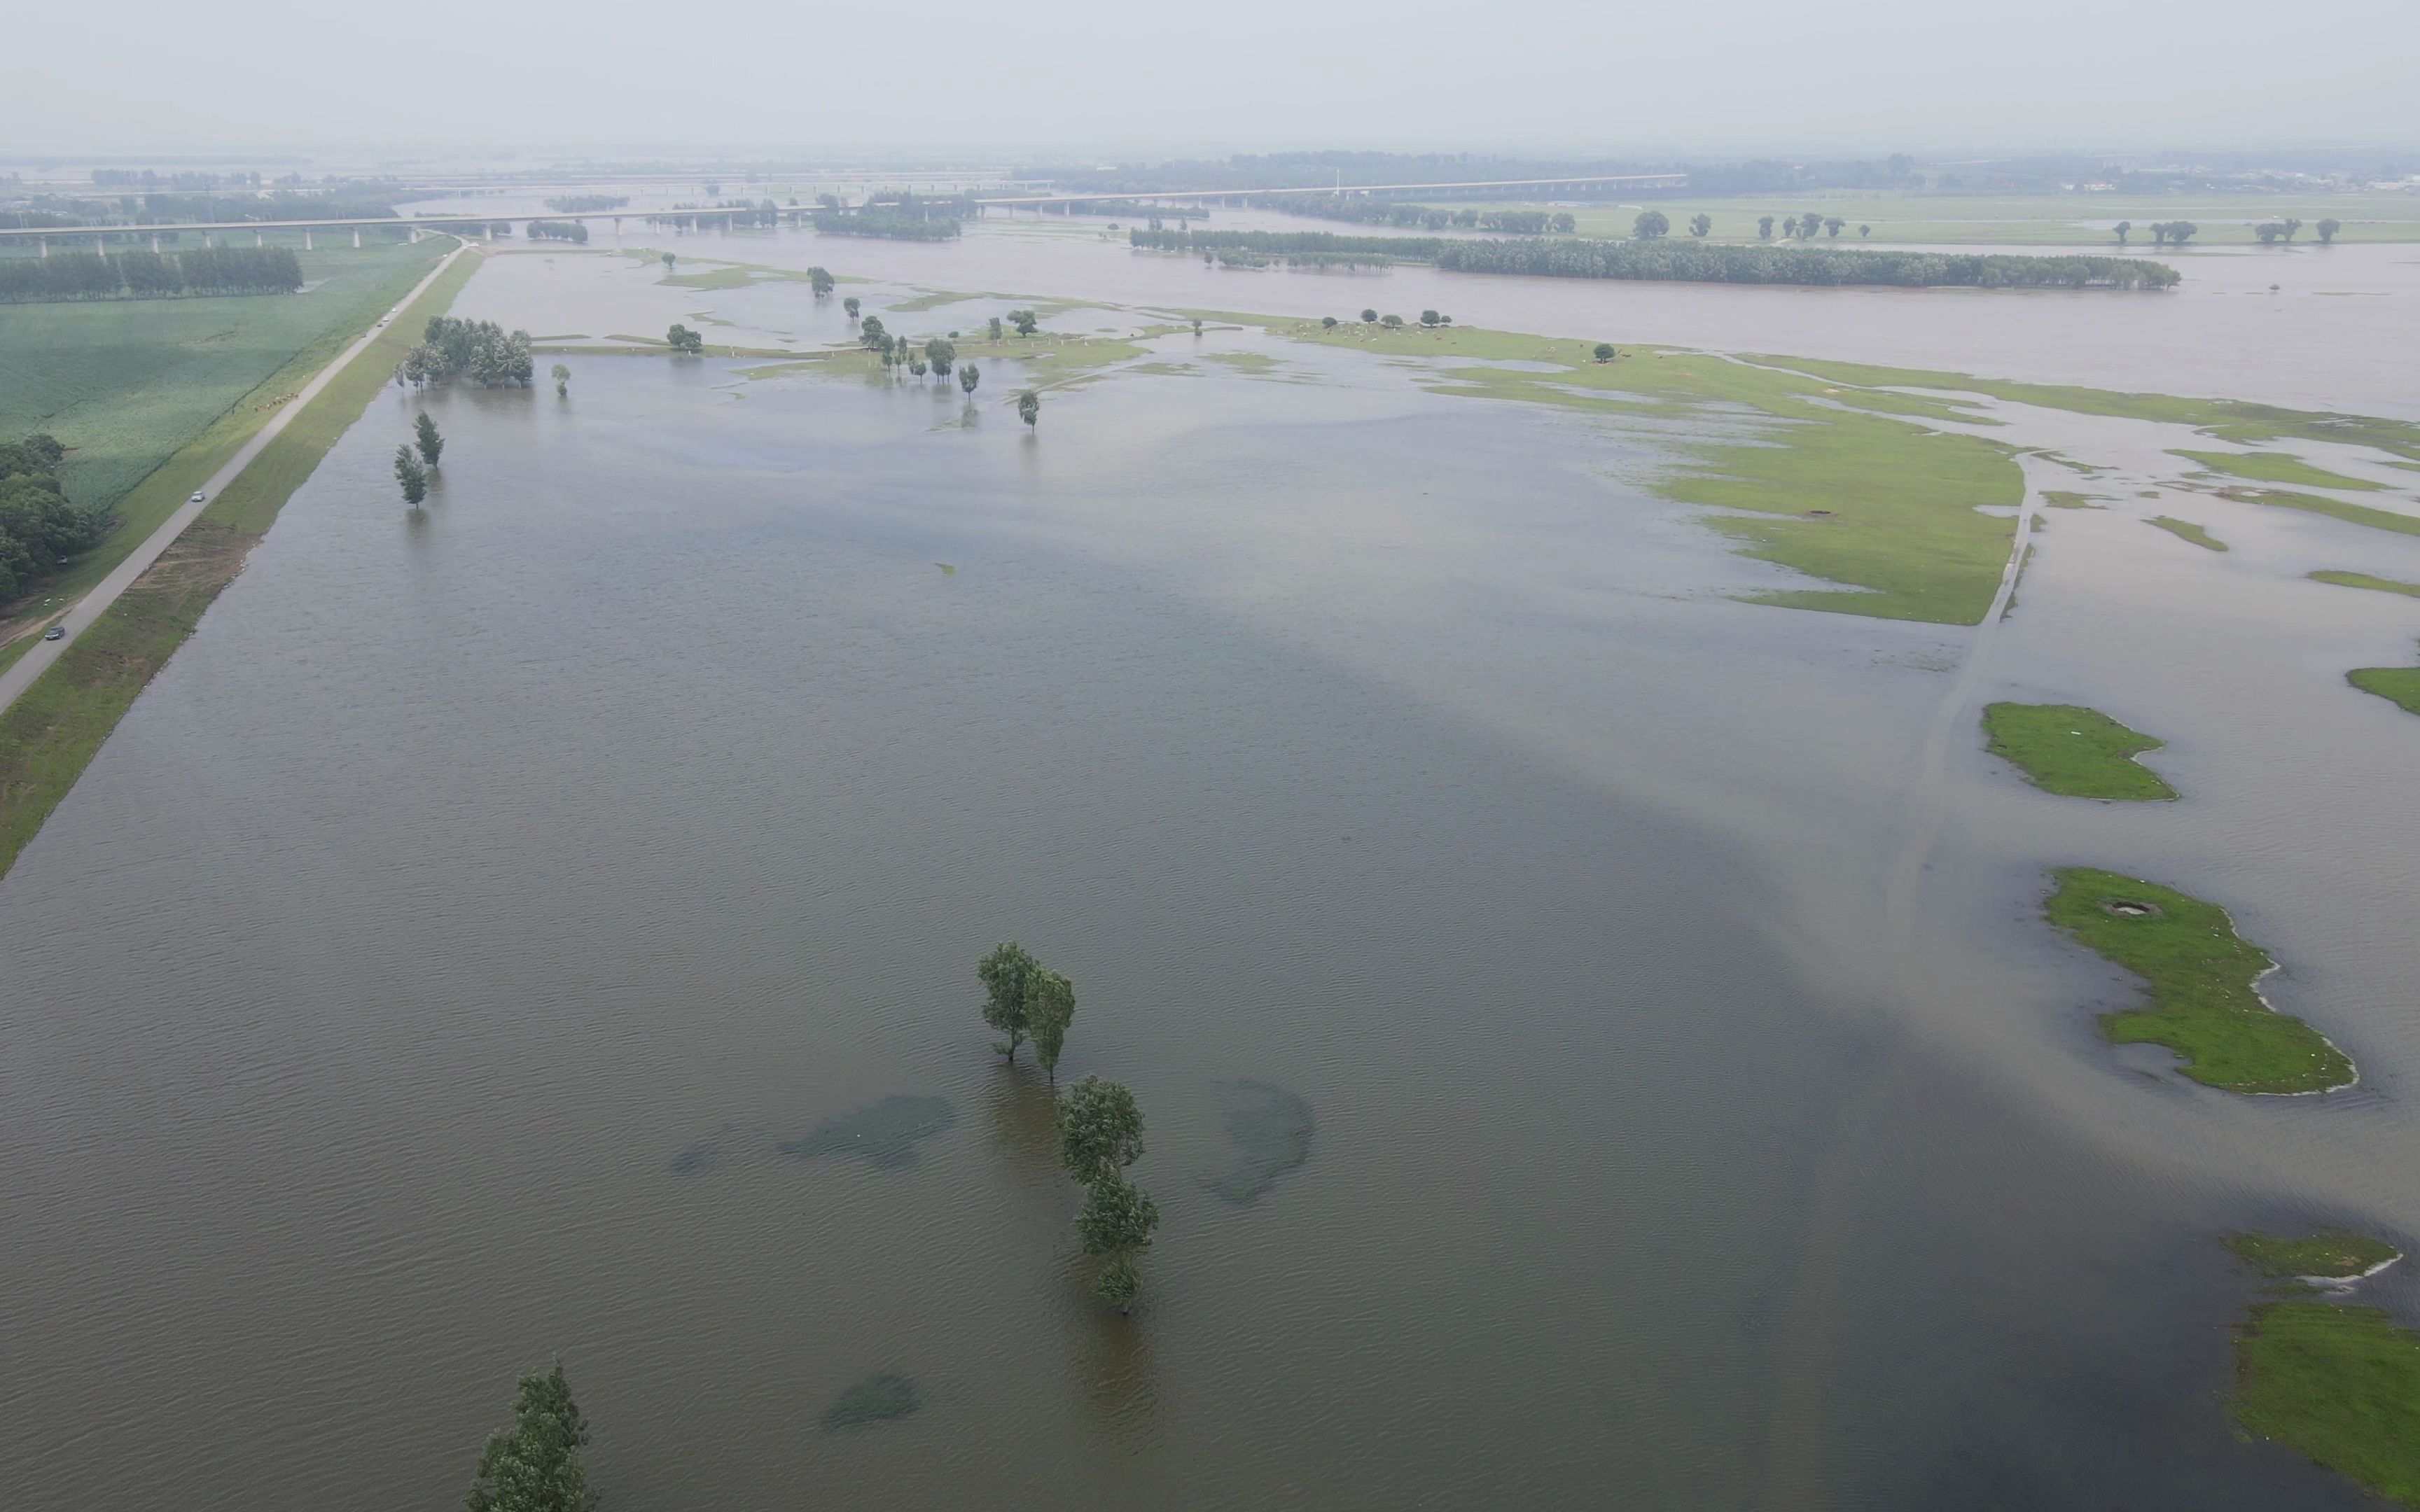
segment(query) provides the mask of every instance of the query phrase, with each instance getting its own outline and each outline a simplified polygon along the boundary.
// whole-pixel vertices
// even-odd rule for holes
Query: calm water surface
[[[0,1274],[9,1308],[0,1451],[19,1505],[235,1509],[432,1506],[457,1498],[519,1371],[563,1356],[597,1427],[595,1477],[618,1507],[987,1506],[2354,1507],[2349,1489],[2226,1428],[2227,1328],[2249,1289],[2211,1242],[2234,1225],[2324,1217],[2420,1231],[2407,936],[2409,717],[2339,680],[2409,652],[2411,605],[2302,581],[2319,564],[2420,576],[2419,543],[2195,497],[2231,554],[2199,552],[2120,510],[2054,513],[2014,615],[1979,632],[1762,609],[1722,595],[1781,579],[1636,486],[1658,438],[1595,420],[1426,394],[1402,367],[1226,334],[1281,362],[1273,375],[1126,376],[1054,395],[1032,439],[995,402],[835,378],[742,382],[730,363],[578,357],[572,393],[435,394],[449,450],[428,509],[401,513],[385,465],[415,406],[392,393],[340,444],[0,889]],[[2230,1099],[2109,1054],[2090,1022],[2126,985],[2035,920],[2044,865],[2113,863],[2222,899],[2288,965],[2272,989],[2363,1060],[2363,1087],[2327,1102]],[[1133,1320],[1089,1300],[1040,1076],[986,1052],[972,960],[1013,935],[1078,983],[1068,1064],[1133,1084],[1153,1123],[1140,1177],[1167,1215]],[[552,334],[651,329],[697,310],[807,346],[843,333],[802,289],[669,290],[622,260],[564,255],[490,264],[458,308]],[[2161,733],[2184,802],[2149,811],[2049,801],[1974,748],[1971,706],[1998,695],[2090,702]],[[1184,305],[1199,265],[1006,230],[939,250],[779,239],[806,260],[935,286]],[[2082,303],[1846,297],[1828,339],[1753,344],[2039,377],[2055,351],[1912,326],[1875,348],[1869,299],[2027,330]],[[1308,1159],[1247,1205],[1223,1197],[1237,1082],[1282,1088],[1315,1118]],[[1477,324],[1588,327],[1626,289],[1470,280],[1446,307]],[[883,1161],[783,1149],[830,1121],[900,1095],[947,1103],[928,1133]],[[2161,432],[2011,409],[2022,436],[2164,481]],[[871,1371],[915,1377],[926,1405],[902,1423],[828,1433],[822,1412]],[[1228,274],[1217,304],[1281,311],[1312,276]],[[1638,300],[1638,321],[1714,319],[1686,289]],[[892,322],[973,324],[975,302]]]

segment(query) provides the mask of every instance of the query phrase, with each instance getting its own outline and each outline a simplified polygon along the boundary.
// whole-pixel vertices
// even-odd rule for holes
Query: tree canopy
[[[1027,1031],[1025,1015],[1029,983],[1033,975],[1042,969],[1032,954],[1014,942],[1004,942],[997,946],[981,960],[976,970],[987,995],[982,1011],[985,1022],[996,1031],[1008,1037],[998,1048],[1012,1060]]]
[[[1122,1084],[1090,1074],[1074,1083],[1059,1100],[1058,1124],[1063,1165],[1073,1179],[1087,1185],[1104,1175],[1112,1175],[1138,1160],[1144,1151],[1142,1116],[1130,1091]]]
[[[561,1365],[547,1373],[524,1375],[518,1383],[511,1427],[493,1434],[486,1444],[467,1503],[468,1512],[589,1512],[598,1500],[586,1485],[581,1452],[589,1441],[586,1422],[572,1396]]]
[[[0,602],[40,585],[65,559],[90,548],[105,534],[113,517],[105,512],[82,508],[66,499],[57,473],[66,449],[48,433],[37,433],[17,443],[0,444]]]

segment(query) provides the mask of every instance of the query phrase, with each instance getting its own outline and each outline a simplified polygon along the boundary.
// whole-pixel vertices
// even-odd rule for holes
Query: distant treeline
[[[1678,243],[1656,239],[1627,241],[1562,239],[1478,240],[1442,241],[1434,258],[1439,268],[1455,270],[1585,278],[1820,285],[2167,288],[2180,280],[2175,270],[2157,262],[2099,255],[2032,256]]]
[[[573,214],[611,210],[624,208],[629,204],[628,197],[601,194],[582,194],[548,198],[543,203],[547,208],[562,214]]]
[[[1434,230],[1459,227],[1501,231],[1516,235],[1568,234],[1575,230],[1575,220],[1569,212],[1450,210],[1435,207],[1344,196],[1283,196],[1271,199],[1271,207],[1291,214],[1363,224]]]
[[[812,216],[815,231],[826,234],[918,240],[952,239],[961,235],[961,224],[954,217],[926,215],[915,210],[871,206],[853,211],[818,210]]]
[[[106,532],[111,517],[106,512],[77,507],[65,498],[56,474],[65,449],[53,437],[39,433],[19,443],[0,444],[0,603],[37,586],[51,575],[62,560],[90,548]]]
[[[57,252],[48,256],[0,258],[0,302],[24,302],[215,295],[290,293],[300,288],[303,281],[298,259],[291,248],[200,248],[170,255],[133,250],[105,256],[97,253]]]
[[[1297,186],[1341,178],[1346,183],[1389,183],[1425,186],[1491,180],[1545,180],[1683,172],[1688,176],[1688,192],[1701,195],[1823,189],[1912,189],[1924,182],[1914,160],[1900,153],[1883,160],[1702,162],[1690,160],[1538,159],[1464,154],[1399,154],[1370,152],[1311,151],[1103,167],[1090,162],[1029,164],[1016,169],[1017,179],[1048,181],[1069,193],[1219,192]],[[1419,188],[1422,198],[1501,198],[1501,190],[1441,190]],[[1670,195],[1678,190],[1633,186],[1621,190],[1623,198]]]
[[[529,223],[527,229],[528,237],[535,239],[552,239],[582,243],[589,241],[589,229],[580,222],[541,220]]]
[[[42,196],[23,208],[0,213],[0,224],[29,226],[80,226],[101,230],[174,224],[382,218],[395,216],[394,203],[401,193],[393,186],[371,186],[312,192],[287,189],[223,193],[182,192],[125,193],[108,196]]]
[[[1447,241],[1436,238],[1343,235],[1326,232],[1152,230],[1140,228],[1129,231],[1130,245],[1138,248],[1183,252],[1240,252],[1270,255],[1314,254],[1377,254],[1402,260],[1433,261]]]

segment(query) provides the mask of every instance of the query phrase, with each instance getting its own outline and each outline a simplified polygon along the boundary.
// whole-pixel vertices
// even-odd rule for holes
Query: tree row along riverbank
[[[158,560],[0,717],[0,875],[5,875],[154,674],[192,633],[204,611],[239,572],[285,503],[384,387],[431,316],[444,313],[480,264],[467,255],[449,268],[312,400]],[[266,416],[240,405],[163,469],[178,489],[209,475],[265,422]],[[298,386],[334,354],[306,350],[270,382]]]
[[[1136,249],[1208,254],[1233,252],[1264,256],[1364,255],[1431,263],[1444,270],[1615,280],[1838,286],[1853,285],[2164,289],[2181,282],[2176,270],[2160,262],[2118,256],[1941,253],[1792,246],[1742,246],[1642,238],[1624,241],[1562,238],[1457,239],[1282,232],[1135,229],[1128,240]]]

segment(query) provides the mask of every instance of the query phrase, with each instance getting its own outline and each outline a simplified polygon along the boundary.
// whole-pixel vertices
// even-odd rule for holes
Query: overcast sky
[[[1714,5],[1225,0],[1188,6],[1076,0],[901,0],[854,7],[752,0],[436,0],[347,7],[295,0],[111,0],[111,4],[13,7],[0,62],[0,153],[191,153],[239,148],[699,147],[828,151],[845,148],[1218,152],[1322,147],[1579,151],[2106,147],[2362,140],[2420,144],[2420,0],[2046,0],[1986,6],[1951,0],[1736,0]]]

